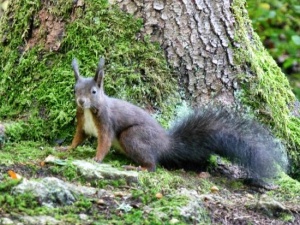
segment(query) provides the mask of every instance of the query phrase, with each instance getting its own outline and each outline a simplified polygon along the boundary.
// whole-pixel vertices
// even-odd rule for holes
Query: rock
[[[81,213],[80,215],[79,213],[79,218],[82,220],[88,220],[88,215]]]
[[[194,190],[190,190],[183,188],[181,190],[180,188],[179,194],[187,197],[189,200],[188,204],[184,206],[180,207],[180,213],[187,221],[191,221],[199,223],[201,222],[204,223],[208,221],[210,221],[209,220],[205,211],[205,206],[204,208],[202,200],[203,198]]]
[[[4,217],[5,218],[0,218],[0,224],[3,225],[15,224],[14,221],[11,220],[11,219]]]
[[[163,10],[164,9],[164,5],[163,1],[154,1],[153,6],[153,8],[159,11]]]
[[[77,167],[79,171],[86,179],[90,180],[101,179],[105,178],[106,179],[114,179],[112,180],[124,178],[128,183],[132,183],[132,182],[136,183],[138,180],[138,172],[136,171],[125,171],[117,169],[108,164],[101,164],[94,162],[90,162],[82,160],[76,160],[72,162],[73,165]]]
[[[77,185],[67,182],[61,180],[54,177],[46,177],[39,180],[28,180],[24,179],[20,184],[13,188],[12,193],[15,195],[29,192],[33,194],[39,201],[43,206],[52,207],[56,207],[60,206],[73,204],[76,200],[76,195],[83,195],[87,197],[96,199],[100,199],[99,201],[103,198],[111,200],[115,198],[114,192],[96,188],[85,186]],[[120,193],[117,193],[122,199],[126,199],[131,194],[123,192],[121,196]],[[81,215],[83,221],[84,215]],[[105,204],[104,200],[101,204]]]
[[[17,225],[52,225],[61,224],[60,221],[57,220],[52,217],[48,216],[21,216],[16,219],[13,220],[9,218],[3,217],[5,218],[0,218],[0,224],[3,225],[8,225],[12,224]]]
[[[13,194],[18,194],[27,192],[31,193],[38,198],[42,205],[50,207],[55,207],[61,205],[69,205],[75,202],[76,198],[74,194],[81,194],[90,196],[96,194],[97,189],[89,187],[77,186],[73,184],[69,183],[53,177],[46,177],[40,180],[27,180],[25,179],[18,185],[13,189]]]
[[[52,217],[48,216],[24,216],[20,218],[20,221],[25,225],[52,225],[61,224],[60,221],[59,221]]]
[[[64,182],[56,178],[50,177],[46,177],[39,181],[27,180],[22,180],[24,181],[13,189],[13,193],[16,194],[28,192],[32,193],[35,196],[40,200],[42,205],[50,207],[54,207],[60,205],[68,205],[72,204],[76,200],[74,196],[70,190],[65,186]]]

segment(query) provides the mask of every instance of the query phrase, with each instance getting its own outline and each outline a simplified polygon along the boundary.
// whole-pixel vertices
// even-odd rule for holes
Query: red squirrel
[[[104,58],[100,58],[95,77],[85,78],[80,75],[77,60],[73,58],[72,65],[75,76],[75,96],[77,107],[77,124],[75,136],[69,149],[75,148],[85,140],[90,135],[97,137],[97,150],[94,160],[98,162],[102,161],[114,143],[131,159],[149,171],[155,171],[157,163],[166,168],[180,168],[198,170],[204,165],[213,153],[227,158],[233,162],[237,163],[245,168],[250,179],[261,179],[274,177],[280,169],[285,170],[287,163],[284,147],[276,141],[268,131],[256,122],[239,117],[221,108],[213,109],[196,109],[185,118],[178,122],[174,127],[167,131],[148,113],[139,107],[125,101],[107,96],[104,91]]]

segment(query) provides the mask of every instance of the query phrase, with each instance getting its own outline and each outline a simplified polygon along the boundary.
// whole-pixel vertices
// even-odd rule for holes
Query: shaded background
[[[266,0],[262,1],[256,0],[247,0],[247,6],[250,18],[252,19],[253,27],[260,37],[264,45],[289,79],[294,92],[298,99],[300,99],[300,1],[296,0]]]

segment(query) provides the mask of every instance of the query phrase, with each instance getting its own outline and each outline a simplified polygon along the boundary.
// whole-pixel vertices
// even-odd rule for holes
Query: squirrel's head
[[[84,109],[99,109],[101,106],[101,102],[104,100],[105,96],[103,87],[104,77],[104,58],[100,58],[96,72],[95,76],[92,78],[85,78],[80,75],[77,60],[74,58],[72,62],[72,69],[73,67],[76,82],[75,85],[75,99],[78,106]]]

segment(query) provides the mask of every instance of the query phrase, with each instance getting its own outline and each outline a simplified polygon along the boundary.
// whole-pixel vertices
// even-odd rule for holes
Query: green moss
[[[174,94],[175,82],[168,67],[163,53],[158,44],[152,43],[147,37],[143,38],[138,35],[142,25],[142,20],[136,19],[117,8],[108,4],[107,0],[87,0],[84,7],[74,7],[74,1],[49,1],[45,4],[38,1],[10,1],[9,11],[1,19],[0,23],[1,29],[0,38],[3,42],[0,48],[0,66],[3,71],[0,80],[0,107],[0,120],[10,120],[23,122],[27,124],[26,133],[21,132],[22,139],[46,140],[44,139],[70,138],[74,131],[74,125],[75,107],[73,93],[74,77],[70,66],[72,58],[76,57],[79,61],[81,73],[86,76],[93,76],[99,57],[103,55],[106,59],[106,75],[105,88],[108,95],[124,99],[144,107],[155,108],[158,113],[163,112],[165,119],[169,119],[175,100]],[[49,50],[44,44],[48,30],[41,25],[42,22],[38,14],[43,9],[65,24],[59,51]],[[26,43],[32,37],[36,37],[36,44],[29,48]],[[33,35],[34,29],[38,30],[38,36]]]
[[[245,46],[235,49],[235,59],[240,64],[249,64],[254,74],[240,75],[243,91],[238,94],[243,103],[249,106],[263,122],[270,125],[277,136],[286,141],[286,143],[289,149],[289,153],[294,163],[294,172],[300,174],[300,171],[296,171],[296,169],[300,164],[300,155],[299,151],[300,145],[300,119],[290,114],[296,100],[287,79],[270,55],[263,46],[257,34],[252,30],[248,31],[247,29],[252,26],[245,8],[246,1],[242,0],[234,1],[232,9],[233,9],[236,20],[236,40]]]
[[[281,187],[277,190],[270,192],[269,195],[276,195],[277,199],[284,198],[283,200],[286,200],[297,203],[300,201],[300,195],[299,197],[300,189],[300,182],[291,178],[288,176],[284,174],[282,174],[282,176],[277,180],[277,184]]]
[[[4,148],[0,151],[0,164],[5,164],[7,165],[17,163],[28,163],[33,162],[37,160],[44,160],[49,154],[53,154],[54,153],[54,149],[50,147],[46,144],[41,142],[23,141],[21,142],[17,143],[9,143],[5,144]]]
[[[20,183],[20,180],[16,179],[12,179],[10,178],[6,175],[5,174],[3,179],[1,179],[0,187],[0,191],[3,192],[10,192],[13,187]]]
[[[280,216],[281,220],[285,222],[294,222],[295,221],[295,217],[292,215],[290,214],[292,213],[281,213]]]
[[[1,211],[1,212],[14,213],[23,213],[32,214],[34,208],[38,207],[39,204],[37,199],[30,193],[19,194],[15,196],[11,194],[13,187],[14,187],[22,181],[20,180],[14,180],[7,176],[5,176],[1,181],[0,189],[1,193],[0,197]],[[38,212],[39,210],[35,211]]]
[[[78,172],[76,167],[70,161],[65,163],[67,164],[62,166],[60,165],[56,165],[51,167],[51,171],[55,174],[57,175],[61,175],[69,181],[81,181],[83,182],[85,180],[82,180],[80,174]]]

